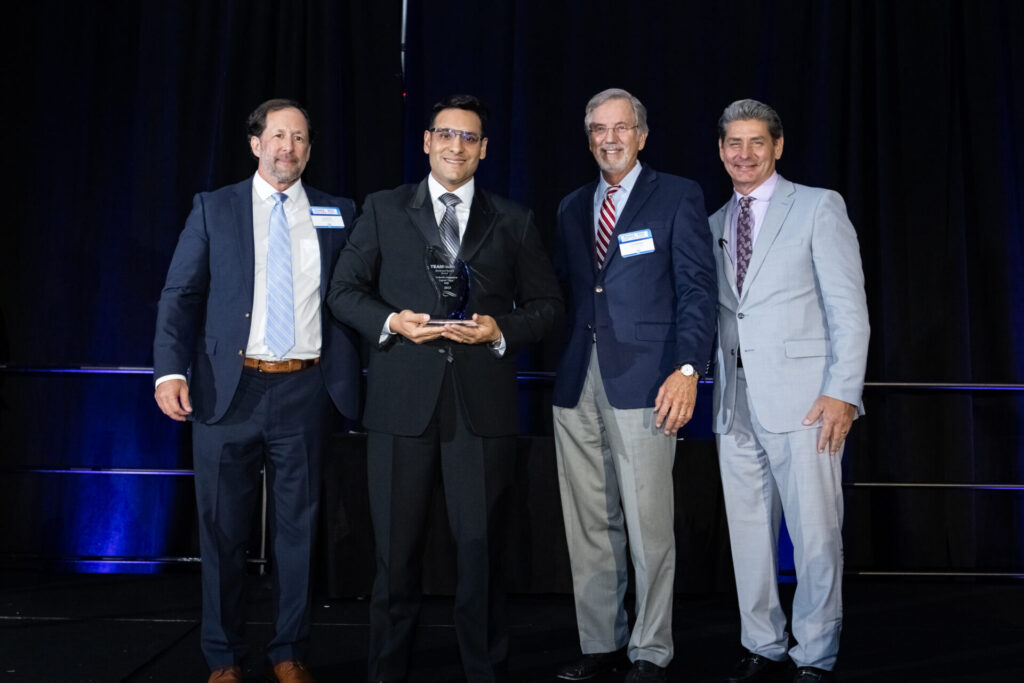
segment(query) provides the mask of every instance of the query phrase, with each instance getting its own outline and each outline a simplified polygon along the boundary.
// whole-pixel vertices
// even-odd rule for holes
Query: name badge
[[[655,247],[651,231],[648,229],[643,229],[623,234],[618,237],[620,255],[627,258],[640,254],[650,253],[655,251]]]
[[[317,228],[344,228],[345,226],[341,213],[340,208],[328,206],[310,206],[310,214],[313,225]]]

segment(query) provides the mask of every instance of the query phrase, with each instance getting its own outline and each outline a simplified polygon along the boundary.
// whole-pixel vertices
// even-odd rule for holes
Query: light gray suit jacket
[[[863,415],[862,393],[870,331],[858,241],[841,196],[833,191],[794,184],[780,177],[754,245],[741,296],[736,293],[735,265],[722,239],[728,240],[726,221],[728,202],[710,218],[718,268],[719,320],[714,381],[714,432],[728,433],[735,415],[737,350],[741,352],[747,386],[759,423],[774,434],[809,428],[801,423],[816,398],[823,394],[856,405]]]

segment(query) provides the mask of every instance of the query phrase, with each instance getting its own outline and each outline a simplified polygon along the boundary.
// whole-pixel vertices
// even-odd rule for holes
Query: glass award
[[[472,320],[467,318],[466,308],[470,290],[470,272],[467,264],[459,258],[452,259],[445,247],[432,246],[426,250],[426,268],[436,293],[437,299],[428,324],[436,325],[451,324],[474,324]]]

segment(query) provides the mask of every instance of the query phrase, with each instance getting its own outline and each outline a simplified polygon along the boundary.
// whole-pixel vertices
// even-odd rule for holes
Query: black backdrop
[[[6,247],[0,251],[0,360],[13,368],[79,365],[148,367],[156,299],[192,195],[250,175],[254,167],[243,133],[244,116],[271,95],[304,101],[318,131],[306,180],[319,188],[355,197],[424,176],[423,115],[430,103],[453,90],[479,93],[492,107],[489,152],[479,174],[481,184],[533,206],[548,240],[558,199],[596,174],[582,130],[583,106],[590,95],[608,86],[626,87],[648,104],[651,132],[643,162],[699,181],[712,211],[727,199],[730,186],[717,158],[715,124],[722,107],[740,96],[761,98],[779,109],[788,134],[780,171],[794,181],[833,188],[843,193],[860,238],[873,328],[867,379],[878,382],[1017,383],[1024,381],[1024,77],[1024,5],[1014,0],[681,2],[535,1],[409,1],[403,78],[401,2],[64,2],[42,0],[8,10]],[[1024,400],[1019,392],[869,389],[857,450],[846,461],[849,482],[1024,483]],[[121,379],[0,375],[0,462],[7,466],[100,467],[188,467],[177,428],[155,415],[148,376]],[[853,489],[848,558],[864,566],[1015,570],[1024,568],[1024,505],[1019,491]],[[0,490],[21,502],[22,539],[57,525],[69,511],[98,504],[96,492],[45,494],[46,484],[23,485],[8,474]],[[39,546],[46,552],[94,552],[66,528],[60,544]],[[526,365],[551,370],[557,350],[549,346]],[[123,493],[126,508],[146,496]],[[142,546],[159,553],[159,539]]]

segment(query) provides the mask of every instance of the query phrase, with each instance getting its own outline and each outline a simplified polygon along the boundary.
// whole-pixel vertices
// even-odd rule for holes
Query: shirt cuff
[[[394,333],[390,331],[390,320],[397,314],[394,312],[390,313],[385,320],[378,342],[379,345],[383,345]]]
[[[505,353],[507,348],[503,333],[498,340],[489,343],[489,346],[493,353],[498,357],[503,357]]]

